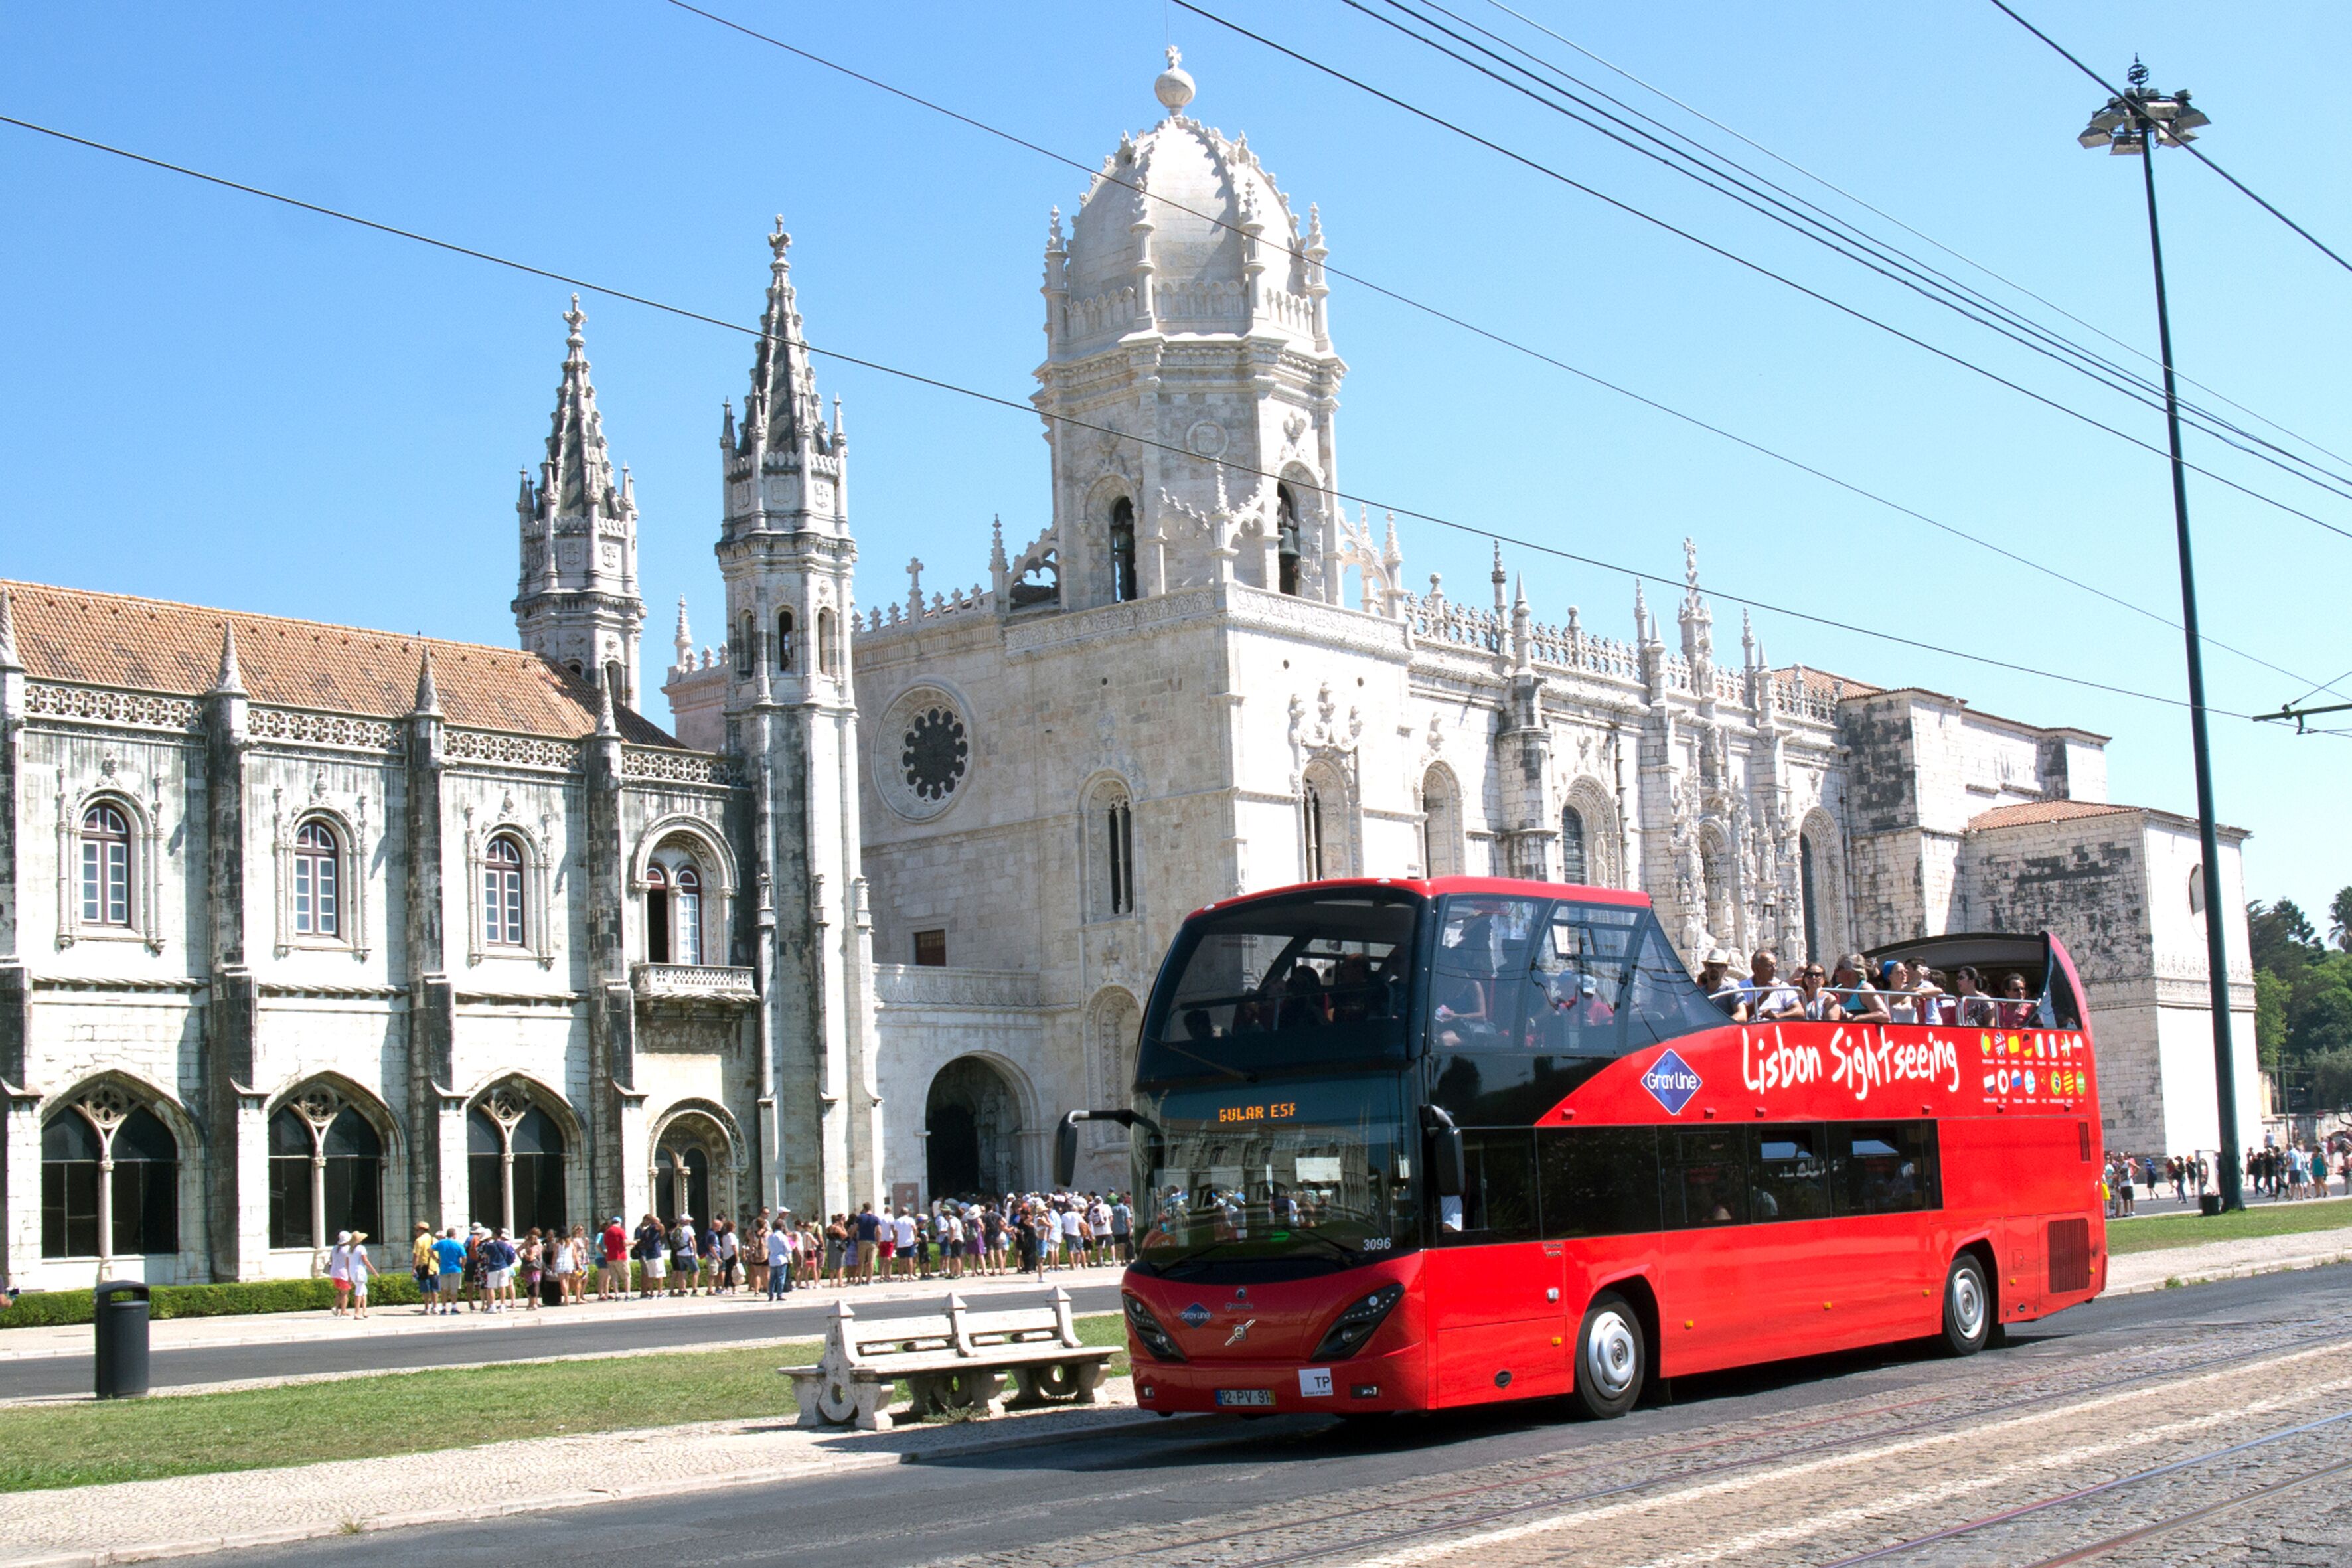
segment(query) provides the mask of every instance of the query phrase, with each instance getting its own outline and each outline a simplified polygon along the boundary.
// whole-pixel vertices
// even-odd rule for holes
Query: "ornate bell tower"
[[[727,409],[720,437],[725,515],[717,548],[728,610],[725,742],[750,789],[751,935],[761,990],[762,1200],[804,1213],[849,1211],[880,1195],[879,1120],[871,942],[857,806],[858,723],[850,668],[856,547],[846,519],[845,434],[836,399],[829,423],[817,394],[787,257],[790,242],[780,217],[771,237],[772,277],[741,423]]]
[[[636,517],[632,483],[625,468],[615,486],[581,331],[584,318],[576,293],[564,318],[570,329],[558,398],[538,480],[523,474],[518,503],[521,572],[513,608],[522,646],[594,681],[610,670],[620,701],[638,707],[638,637],[645,613],[636,578]]]

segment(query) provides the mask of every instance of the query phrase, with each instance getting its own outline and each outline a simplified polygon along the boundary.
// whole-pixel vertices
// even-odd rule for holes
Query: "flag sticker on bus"
[[[1701,1078],[1670,1047],[1641,1077],[1640,1082],[1671,1115],[1677,1115],[1703,1086]]]

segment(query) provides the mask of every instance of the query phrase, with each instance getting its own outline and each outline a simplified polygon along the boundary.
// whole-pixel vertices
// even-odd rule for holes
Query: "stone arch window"
[[[1801,903],[1798,929],[1810,961],[1826,964],[1840,956],[1848,939],[1843,894],[1843,871],[1837,825],[1825,810],[1816,809],[1808,814],[1800,826],[1798,847],[1798,889]]]
[[[826,607],[819,609],[816,624],[820,673],[828,676],[837,676],[843,671],[839,631],[839,617],[834,609]]]
[[[796,647],[795,643],[796,624],[793,612],[789,608],[779,611],[776,623],[775,666],[778,672],[789,674],[794,671]]]
[[[1570,884],[1590,885],[1591,880],[1586,822],[1583,815],[1576,805],[1564,806],[1561,816],[1561,880]]]
[[[603,678],[614,703],[618,705],[625,703],[627,698],[627,689],[624,682],[622,666],[618,659],[607,660],[604,667]]]
[[[567,1224],[565,1197],[567,1142],[562,1125],[520,1086],[509,1083],[493,1089],[469,1109],[467,1116],[470,1221],[496,1228],[506,1227],[519,1237],[531,1228],[560,1228]]]
[[[752,616],[748,611],[741,616],[738,631],[735,656],[736,671],[739,676],[748,678],[754,672],[756,658],[757,626]]]
[[[488,839],[483,851],[482,887],[483,938],[488,946],[518,948],[527,946],[528,926],[525,894],[526,857],[520,840],[511,833],[497,833]]]
[[[1722,944],[1735,942],[1734,905],[1736,893],[1732,882],[1732,858],[1728,845],[1719,827],[1710,823],[1701,828],[1700,850],[1706,925],[1711,938]]]
[[[1422,863],[1424,875],[1431,877],[1458,875],[1463,870],[1463,827],[1460,793],[1449,769],[1434,765],[1426,771],[1423,782]]]
[[[1806,957],[1809,962],[1822,962],[1824,958],[1822,917],[1818,892],[1815,843],[1812,834],[1800,835],[1799,859],[1801,930]]]
[[[648,868],[646,877],[646,949],[647,962],[655,963],[672,963],[671,943],[672,919],[669,879],[667,868],[657,863]]]
[[[129,931],[133,925],[131,827],[128,815],[116,804],[100,800],[83,813],[80,827],[80,880],[81,924],[87,927],[112,927]]]
[[[332,828],[326,822],[314,818],[304,822],[297,831],[292,858],[292,924],[297,936],[333,938],[341,936],[342,921],[341,886],[341,847]]]
[[[52,1258],[94,1257],[103,1265],[117,1257],[173,1254],[178,1251],[179,1146],[176,1137],[155,1111],[113,1084],[103,1084],[55,1112],[43,1127],[41,1144],[42,1257]]]
[[[2187,889],[2189,909],[2192,915],[2201,917],[2205,912],[2207,901],[2204,871],[2202,864],[2192,867],[2189,876]]]
[[[1134,508],[1130,499],[1121,496],[1114,502],[1111,509],[1108,533],[1113,599],[1119,602],[1132,601],[1139,597],[1139,585],[1137,570],[1136,531]]]
[[[1113,918],[1135,913],[1138,895],[1136,862],[1134,856],[1131,795],[1123,783],[1111,780],[1095,789],[1086,813],[1088,856],[1094,868],[1092,900],[1096,918]]]
[[[1276,502],[1278,589],[1282,594],[1296,596],[1300,593],[1300,563],[1302,552],[1302,536],[1295,491],[1287,481],[1278,481],[1276,487]]]
[[[646,957],[652,963],[704,964],[709,938],[707,894],[712,886],[712,877],[701,863],[691,842],[677,837],[664,840],[653,852],[644,874]]]
[[[313,1089],[284,1103],[271,1115],[268,1127],[269,1187],[268,1246],[278,1249],[326,1247],[338,1231],[365,1231],[372,1239],[383,1240],[382,1206],[383,1142],[375,1125],[358,1108],[326,1089]]]
[[[1312,781],[1303,786],[1302,813],[1305,848],[1304,868],[1306,879],[1311,881],[1321,880],[1327,876],[1327,822],[1325,803],[1318,786]]]

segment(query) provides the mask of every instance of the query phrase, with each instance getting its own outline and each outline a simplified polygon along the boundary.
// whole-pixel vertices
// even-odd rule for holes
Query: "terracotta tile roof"
[[[1792,665],[1777,668],[1772,673],[1784,679],[1802,678],[1811,694],[1824,700],[1879,695],[1886,689],[1807,665]]]
[[[430,648],[441,711],[452,724],[561,739],[584,737],[595,729],[598,701],[591,684],[527,651],[190,605],[173,602],[0,580],[10,598],[18,656],[31,679],[197,697],[212,689],[217,674],[224,623],[234,624],[241,680],[254,702],[378,718],[401,717],[413,707],[421,653]],[[623,739],[634,744],[677,748],[679,742],[650,721],[625,707],[615,716]]]
[[[2029,802],[1995,808],[1970,818],[1967,826],[1972,831],[2042,824],[2084,817],[2140,812],[2142,808],[2113,804],[2065,799],[2054,799]]]

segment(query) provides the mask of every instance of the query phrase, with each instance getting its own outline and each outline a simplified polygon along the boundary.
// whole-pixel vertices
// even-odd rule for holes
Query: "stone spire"
[[[1687,536],[1683,542],[1685,561],[1685,591],[1679,616],[1684,656],[1693,664],[1695,682],[1704,687],[1711,678],[1699,668],[1702,665],[1712,668],[1712,611],[1700,588],[1696,545]],[[1703,699],[1710,694],[1706,689],[1698,692]]]
[[[688,621],[687,597],[681,594],[677,602],[677,613],[674,641],[677,668],[692,668],[694,661],[694,647]]]
[[[224,619],[222,642],[216,678],[209,694],[215,695],[244,695],[246,689],[242,684],[233,625]]]
[[[767,240],[771,252],[771,272],[750,385],[740,423],[730,415],[722,432],[725,511],[722,536],[730,541],[747,533],[823,531],[846,533],[845,497],[843,492],[845,434],[838,398],[829,419],[817,388],[790,267],[790,238],[780,215]],[[740,609],[730,598],[730,618]]]
[[[440,710],[430,648],[422,649],[411,714],[420,716],[438,715]]]
[[[526,472],[517,504],[520,533],[520,574],[514,608],[522,646],[589,679],[607,667],[618,667],[621,700],[635,704],[638,637],[645,613],[636,581],[636,510],[631,481],[625,468],[617,481],[602,427],[582,330],[585,319],[576,293],[563,317],[569,331],[555,407],[536,481]]]

